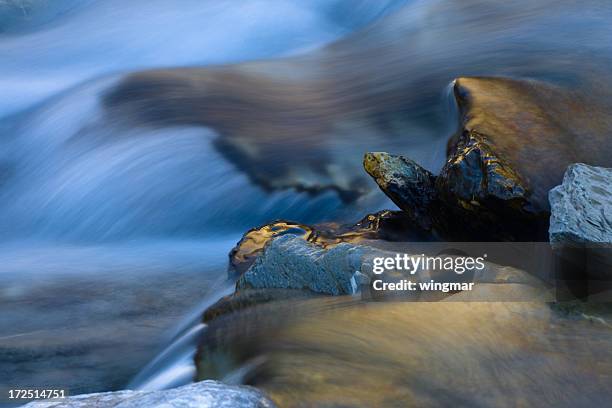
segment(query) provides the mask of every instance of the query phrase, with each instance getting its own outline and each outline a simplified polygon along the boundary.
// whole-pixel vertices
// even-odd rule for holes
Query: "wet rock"
[[[229,258],[229,271],[230,277],[234,277],[239,276],[246,271],[261,252],[265,244],[273,238],[279,236],[286,234],[291,234],[295,236],[299,236],[306,240],[312,240],[315,238],[313,229],[305,225],[289,221],[276,221],[250,230],[246,232],[236,246],[230,251]]]
[[[486,239],[502,240],[545,241],[546,235],[547,211],[534,211],[537,206],[532,201],[532,192],[524,178],[503,158],[499,156],[486,137],[475,131],[463,131],[457,140],[453,150],[436,180],[436,186],[440,200],[444,202],[447,223],[454,224],[455,229],[471,231],[474,235],[473,240]],[[464,219],[464,224],[458,223],[458,219]]]
[[[329,249],[323,249],[309,243],[298,237],[291,235],[284,235],[270,241],[255,262],[238,280],[237,289],[259,288],[305,289],[316,293],[334,295],[355,294],[362,283],[361,270],[362,258],[371,250],[367,247],[341,243]]]
[[[559,300],[571,303],[576,300],[594,302],[610,302],[612,298],[612,195],[609,190],[612,179],[612,169],[590,166],[583,164],[573,164],[567,169],[562,184],[551,190],[549,194],[551,208],[550,227],[549,231],[551,244],[555,255],[556,286]]]
[[[256,305],[281,300],[301,298],[318,295],[352,295],[358,293],[364,298],[380,300],[393,298],[416,301],[420,300],[433,301],[447,297],[451,293],[416,288],[408,291],[377,290],[373,282],[397,284],[409,280],[417,284],[433,281],[440,282],[487,284],[512,284],[529,286],[542,291],[547,290],[547,285],[539,278],[516,267],[490,262],[483,262],[483,267],[477,268],[473,265],[457,272],[450,267],[441,266],[464,261],[468,253],[456,254],[435,252],[437,245],[418,245],[406,243],[395,245],[381,241],[368,241],[369,245],[345,243],[323,248],[294,235],[284,235],[270,240],[252,265],[238,280],[235,293],[219,301],[205,312],[203,321],[207,322],[219,316]],[[376,258],[396,258],[409,253],[420,261],[414,268],[398,263],[384,268],[383,274],[375,273]],[[425,262],[425,257],[435,257],[439,260],[439,266],[430,261]]]
[[[486,141],[484,137],[475,132],[467,132],[460,138],[455,150],[448,160],[437,179],[437,189],[444,198],[447,204],[461,207],[467,210],[476,211],[483,207],[506,205],[520,211],[528,204],[528,192],[521,177],[506,163],[496,155]]]
[[[39,401],[30,403],[24,406],[28,408],[81,408],[97,407],[101,408],[108,407],[121,408],[152,407],[199,407],[220,408],[224,407],[231,408],[272,408],[276,405],[261,392],[253,387],[241,386],[231,386],[215,381],[204,381],[173,389],[158,391],[121,391],[73,396],[63,400],[51,401]]]
[[[440,205],[435,185],[436,177],[431,173],[411,160],[402,156],[392,155],[381,152],[365,153],[364,160],[364,168],[375,180],[379,186],[396,205],[409,214],[410,218],[414,220],[420,227],[430,231]]]
[[[343,242],[356,243],[372,240],[397,241],[426,241],[431,239],[430,234],[423,230],[403,212],[386,210],[367,215],[357,223],[353,225],[341,225],[330,223],[311,226],[289,221],[276,221],[247,231],[235,247],[230,251],[229,272],[230,277],[237,277],[244,273],[261,253],[266,243],[276,237],[288,234],[300,237],[305,240],[322,248],[328,248]]]
[[[367,153],[364,157],[364,168],[375,180],[383,192],[397,204],[415,224],[442,240],[470,240],[474,241],[495,240],[529,240],[542,239],[541,227],[533,228],[540,223],[538,217],[523,210],[527,195],[518,176],[504,163],[495,156],[477,135],[470,135],[467,140],[462,141],[437,178],[426,170],[406,157],[381,152]]]
[[[536,81],[478,77],[457,79],[454,84],[454,92],[461,115],[461,127],[449,144],[449,160],[461,159],[465,166],[461,168],[448,162],[444,171],[455,183],[459,177],[467,184],[458,184],[454,193],[463,200],[473,194],[480,199],[489,196],[512,201],[514,206],[530,213],[545,213],[549,211],[548,191],[560,183],[566,168],[572,163],[581,162],[593,165],[612,167],[612,145],[608,142],[612,125],[607,106],[577,92]]]
[[[416,222],[422,226],[440,232],[445,239],[501,240],[546,241],[548,237],[549,204],[547,199],[548,191],[560,182],[566,167],[577,160],[598,166],[612,166],[612,146],[607,142],[612,124],[606,106],[578,93],[540,82],[534,81],[479,77],[456,79],[453,89],[460,113],[460,127],[448,143],[447,160],[437,178],[408,158],[380,153],[367,153],[363,165],[385,193]],[[464,237],[457,236],[464,231]]]
[[[562,184],[551,190],[549,196],[551,209],[550,230],[550,242],[555,243],[602,244],[612,244],[612,169],[578,164],[572,164],[566,171]]]

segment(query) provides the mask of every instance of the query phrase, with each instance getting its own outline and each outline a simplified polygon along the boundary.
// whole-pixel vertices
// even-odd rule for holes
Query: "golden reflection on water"
[[[554,406],[584,403],[603,403],[612,390],[612,328],[603,322],[562,316],[542,302],[495,302],[367,303],[346,299],[319,299],[294,302],[280,302],[244,311],[212,324],[210,335],[217,340],[211,343],[205,339],[200,351],[200,378],[209,378],[212,356],[218,359],[220,353],[230,357],[234,364],[249,361],[261,362],[246,381],[267,391],[280,407],[325,407],[488,406]],[[217,349],[213,343],[224,345]]]

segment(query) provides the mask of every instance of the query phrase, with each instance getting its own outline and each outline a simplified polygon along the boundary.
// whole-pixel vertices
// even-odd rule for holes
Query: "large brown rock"
[[[449,141],[447,161],[437,177],[408,158],[381,153],[367,153],[364,160],[364,167],[386,194],[416,222],[426,229],[436,231],[447,238],[499,240],[547,240],[549,208],[547,197],[549,190],[561,182],[563,174],[568,165],[577,161],[602,166],[612,166],[612,145],[609,141],[612,119],[603,105],[583,95],[540,82],[499,78],[459,78],[454,83],[454,92],[460,113],[460,128]]]
[[[516,206],[533,213],[549,211],[548,191],[562,182],[564,172],[569,165],[577,162],[606,167],[612,167],[612,118],[608,107],[580,93],[535,81],[477,77],[457,79],[454,84],[454,92],[460,111],[461,127],[449,144],[449,158],[458,157],[465,163],[470,153],[474,156],[474,161],[458,167],[448,163],[442,173],[456,181],[458,178],[479,183],[477,187],[470,183],[454,190],[456,197],[463,200],[472,194],[480,199],[484,197],[500,197],[504,200],[517,198]],[[480,153],[474,154],[475,147]]]

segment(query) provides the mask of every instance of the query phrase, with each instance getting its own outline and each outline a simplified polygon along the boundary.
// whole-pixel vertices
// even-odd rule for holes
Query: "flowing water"
[[[307,223],[331,220],[349,223],[390,204],[361,170],[361,155],[369,149],[406,153],[434,172],[443,163],[445,143],[455,124],[455,112],[448,85],[458,74],[502,75],[543,80],[600,95],[608,78],[612,42],[609,3],[592,0],[589,9],[568,0],[551,9],[549,1],[518,1],[502,6],[483,0],[471,0],[461,5],[441,0],[420,1],[288,0],[76,1],[0,0],[0,388],[37,385],[62,386],[77,394],[127,387],[161,388],[189,381],[195,373],[192,361],[198,339],[206,329],[198,324],[200,311],[233,287],[226,279],[227,254],[245,230],[280,217]]]
[[[210,147],[215,131],[193,126],[152,129],[132,126],[105,112],[100,102],[102,94],[126,73],[145,68],[214,64],[302,53],[348,34],[400,6],[402,1],[369,3],[348,1],[274,1],[272,6],[263,1],[186,1],[171,3],[160,1],[33,1],[0,1],[0,237],[0,388],[53,385],[68,388],[72,394],[125,388],[131,378],[153,360],[156,354],[196,317],[206,299],[215,300],[228,290],[226,279],[227,254],[244,230],[274,218],[290,217],[313,221],[348,213],[333,192],[316,197],[290,191],[269,193],[256,186]],[[193,363],[186,378],[193,377]]]

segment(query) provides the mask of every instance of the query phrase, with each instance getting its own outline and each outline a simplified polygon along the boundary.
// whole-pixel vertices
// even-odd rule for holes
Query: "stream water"
[[[442,165],[446,140],[456,124],[448,84],[457,75],[502,75],[543,80],[575,89],[604,93],[599,81],[607,83],[612,44],[611,6],[605,1],[590,0],[588,9],[572,1],[511,2],[501,7],[483,0],[462,2],[407,0],[240,0],[122,1],[116,0],[0,1],[0,390],[36,385],[68,388],[72,394],[131,388],[157,389],[190,381],[194,375],[193,356],[198,335],[205,329],[197,323],[202,309],[233,288],[226,275],[227,254],[247,229],[281,217],[311,224],[322,221],[355,222],[368,212],[392,206],[360,169],[363,151],[378,150],[406,153],[433,171]],[[248,172],[258,167],[271,179],[286,174],[298,180],[314,180],[324,173],[341,186],[354,186],[353,173],[358,174],[366,192],[349,201],[334,189],[270,188]],[[216,121],[196,120],[170,103],[218,104],[226,109],[220,116],[211,108]],[[130,85],[131,74],[157,68],[169,69],[143,88],[155,95],[149,100]],[[203,84],[210,86],[211,100],[201,101],[189,93]],[[247,120],[252,112],[264,118],[251,129]],[[176,70],[185,67],[217,67],[212,71]],[[248,62],[233,70],[224,64]]]
[[[270,193],[255,186],[211,147],[214,131],[192,126],[152,129],[126,124],[104,112],[100,105],[101,95],[127,73],[139,69],[188,65],[206,65],[298,54],[340,38],[398,7],[403,1],[363,2],[341,1],[274,1],[272,7],[261,1],[105,1],[0,1],[0,236],[0,391],[35,385],[67,388],[71,394],[121,389],[165,347],[208,298],[214,300],[226,292],[227,254],[246,229],[274,218],[289,217],[312,221],[350,215],[333,192],[317,197],[291,191]]]

